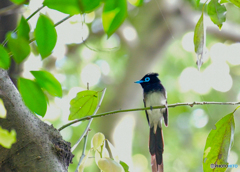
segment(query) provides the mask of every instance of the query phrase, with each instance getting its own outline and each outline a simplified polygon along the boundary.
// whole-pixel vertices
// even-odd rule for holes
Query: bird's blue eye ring
[[[145,79],[145,82],[149,82],[150,80],[149,76],[148,78],[147,76]]]

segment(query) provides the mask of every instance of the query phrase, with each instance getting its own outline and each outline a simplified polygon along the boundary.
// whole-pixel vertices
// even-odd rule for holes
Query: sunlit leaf
[[[89,156],[90,151],[88,151],[88,152],[83,159],[78,169],[78,172],[83,172],[85,167],[86,162]]]
[[[217,122],[214,129],[212,129],[208,136],[205,147],[204,151],[203,162],[203,168],[204,172],[211,172],[216,171],[221,172],[226,170],[226,168],[214,168],[216,164],[217,165],[227,165],[228,163],[227,161],[231,146],[233,141],[235,125],[234,120],[234,111],[221,119]]]
[[[124,170],[122,166],[120,164],[113,160],[109,158],[101,158],[98,162],[98,167],[105,172],[124,172]]]
[[[196,0],[196,6],[198,7],[200,3],[200,0]]]
[[[11,0],[12,2],[18,5],[24,4],[28,4],[29,2],[29,0]]]
[[[226,20],[226,8],[225,6],[220,4],[219,2],[218,4],[218,0],[211,0],[208,4],[207,8],[208,14],[214,24],[216,24],[219,28],[220,29],[221,29],[223,22],[227,21]]]
[[[104,2],[105,4],[103,10],[102,17],[103,27],[109,38],[115,31],[116,31],[123,22],[125,19],[127,15],[127,4],[126,0],[105,0]]]
[[[221,4],[225,3],[229,3],[229,0],[221,0],[220,3]]]
[[[106,157],[104,158],[109,158],[109,156],[110,158],[109,153],[105,146],[104,145],[100,147],[102,148],[99,150],[99,147],[97,151],[95,151],[95,161],[97,165],[98,163],[98,162],[100,159]]]
[[[7,111],[6,110],[3,102],[1,98],[0,100],[0,118],[5,118],[6,116]]]
[[[120,160],[120,165],[123,167],[124,171],[125,172],[129,172],[129,167],[125,162],[121,161]]]
[[[100,146],[104,144],[105,138],[105,137],[102,133],[98,132],[99,133],[96,133],[93,137],[91,141],[92,146],[94,150],[98,149]]]
[[[42,90],[36,82],[28,79],[23,78],[19,78],[18,81],[18,87],[24,102],[25,102],[26,106],[33,112],[43,117],[44,117],[45,114],[47,109],[47,101],[45,96]]]
[[[15,62],[20,63],[25,59],[27,58],[30,53],[30,47],[29,43],[24,37],[20,37],[14,33],[9,32],[7,35],[8,44],[7,45],[13,55],[13,60],[14,58]]]
[[[40,16],[39,16],[35,30],[35,37],[38,49],[40,54],[42,58],[43,59],[50,55],[52,52],[52,51],[56,44],[57,38],[57,33],[55,29],[54,24],[49,17],[45,16],[47,15],[40,14]]]
[[[229,1],[239,8],[240,8],[240,0],[229,0]]]
[[[0,68],[7,69],[11,66],[10,65],[11,61],[7,51],[1,44],[0,46]]]
[[[31,72],[34,76],[39,86],[47,91],[49,91],[47,92],[53,96],[62,97],[62,90],[61,85],[55,77],[50,73],[46,71],[31,71]]]
[[[78,0],[44,0],[43,5],[45,5],[49,8],[57,10],[64,13],[72,15],[79,14],[80,12],[79,3],[78,5]]]
[[[198,68],[200,71],[200,68],[202,64],[202,60],[204,55],[205,55],[206,43],[206,28],[204,26],[204,15],[203,12],[200,18],[195,27],[194,34],[194,40],[195,52],[197,56],[197,62]]]
[[[93,11],[98,7],[100,6],[101,0],[78,0],[79,4],[80,12],[83,13],[89,13]]]
[[[128,0],[128,2],[135,6],[139,6],[143,5],[144,1],[145,0]]]
[[[80,118],[88,115],[92,115],[95,110],[97,106],[98,100],[98,92],[94,91],[86,90],[87,91],[83,91],[79,92],[75,98],[71,100],[70,105],[70,111],[69,120],[72,120]]]
[[[29,40],[29,37],[30,27],[28,23],[24,17],[22,15],[22,17],[18,26],[18,28],[17,33],[19,37],[22,37],[26,39],[27,40]]]
[[[10,149],[12,145],[13,144],[17,141],[16,136],[16,131],[12,129],[10,132],[8,130],[4,129],[0,126],[0,145],[6,148]]]

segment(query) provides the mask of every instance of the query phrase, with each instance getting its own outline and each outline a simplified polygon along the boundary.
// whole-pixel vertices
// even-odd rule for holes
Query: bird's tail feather
[[[163,172],[163,159],[162,157],[164,144],[163,141],[162,130],[158,125],[155,133],[154,128],[155,127],[151,127],[150,130],[149,148],[150,154],[151,154],[151,158],[152,172]]]

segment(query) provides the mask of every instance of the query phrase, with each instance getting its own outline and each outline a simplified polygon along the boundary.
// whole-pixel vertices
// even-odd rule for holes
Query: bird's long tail
[[[163,141],[163,137],[162,130],[158,125],[155,133],[154,128],[155,127],[151,127],[150,130],[149,148],[149,149],[151,156],[151,160],[152,172],[163,172],[163,159],[162,157],[164,144]]]

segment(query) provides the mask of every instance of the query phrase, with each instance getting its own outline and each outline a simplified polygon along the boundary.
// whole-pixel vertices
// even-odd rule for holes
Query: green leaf
[[[196,6],[198,7],[200,3],[200,0],[196,0]]]
[[[79,3],[78,5],[78,0],[44,0],[43,5],[47,6],[49,8],[54,9],[67,14],[72,15],[79,14],[80,12]]]
[[[142,6],[144,2],[144,0],[128,0],[128,2],[135,6]]]
[[[226,165],[228,164],[227,160],[233,140],[234,134],[235,125],[234,122],[234,115],[233,115],[236,110],[235,108],[235,111],[227,115],[218,121],[215,126],[215,129],[212,129],[208,136],[205,147],[204,151],[203,160],[203,168],[204,172],[209,172],[216,171],[221,172],[226,170],[226,168],[215,168],[215,165]]]
[[[31,72],[35,78],[37,83],[38,83],[39,86],[47,91],[49,91],[47,92],[53,96],[62,97],[62,90],[61,85],[55,77],[50,73],[46,71],[31,71]]]
[[[239,8],[240,8],[240,0],[229,0],[230,2]]]
[[[221,29],[223,22],[227,21],[226,20],[226,13],[227,11],[225,6],[220,4],[219,2],[218,4],[218,0],[211,0],[208,5],[207,7],[207,11],[209,16],[214,24],[216,24],[219,28],[220,29]]]
[[[15,62],[20,63],[30,54],[30,47],[29,43],[24,37],[20,37],[14,33],[11,32],[7,34],[8,45],[7,43],[7,45],[10,50],[11,51],[13,55],[13,60],[14,58]]]
[[[101,0],[78,0],[80,11],[80,13],[89,13],[93,11],[98,7],[100,6]]]
[[[101,158],[98,162],[98,166],[102,171],[107,172],[124,172],[124,170],[122,166],[120,164],[113,160],[109,158]]]
[[[6,118],[7,111],[6,110],[3,102],[1,98],[0,101],[0,118]]]
[[[199,70],[202,64],[202,60],[205,53],[206,41],[206,28],[204,26],[204,15],[203,12],[200,18],[195,27],[194,34],[194,41],[195,51],[197,55],[197,63]]]
[[[24,102],[25,102],[26,106],[33,112],[43,117],[44,117],[45,114],[47,109],[47,101],[45,96],[42,90],[35,81],[23,78],[19,78],[18,81],[18,87]]]
[[[18,5],[24,4],[28,4],[29,2],[29,0],[11,0],[12,2]]]
[[[1,44],[0,46],[0,68],[7,69],[11,66],[10,65],[11,61],[7,51]]]
[[[29,36],[30,28],[28,23],[24,17],[22,15],[22,17],[18,26],[18,29],[17,33],[19,37],[23,37],[27,40],[29,40]]]
[[[73,15],[81,13],[89,13],[93,11],[98,7],[100,6],[101,2],[101,0],[44,0],[43,4],[47,6],[52,9],[54,9],[67,14]]]
[[[71,100],[70,105],[70,111],[69,120],[80,119],[78,118],[84,117],[88,115],[92,115],[97,106],[98,100],[98,92],[94,91],[86,90],[87,91],[83,91],[79,92],[75,98]]]
[[[105,137],[102,133],[98,132],[99,133],[96,133],[93,137],[91,141],[92,148],[96,151],[100,146],[104,144],[105,138]]]
[[[17,141],[16,136],[16,131],[12,129],[10,132],[8,130],[4,129],[0,126],[0,145],[1,145],[6,148],[10,149],[13,143],[15,143]]]
[[[47,15],[40,14],[40,16],[39,16],[35,30],[35,35],[36,41],[38,48],[39,52],[43,59],[50,55],[52,51],[56,44],[57,38],[57,33],[55,29],[54,24],[49,17],[45,16]]]
[[[109,38],[115,31],[116,31],[123,22],[125,19],[127,15],[127,4],[126,0],[105,0],[105,4],[103,10],[102,17],[103,27]]]
[[[120,165],[123,167],[124,171],[125,172],[129,172],[129,167],[125,162],[121,161],[120,160]]]
[[[229,3],[229,0],[221,0],[220,3],[221,4],[225,3]]]

